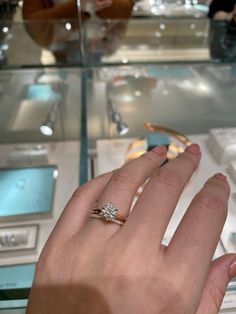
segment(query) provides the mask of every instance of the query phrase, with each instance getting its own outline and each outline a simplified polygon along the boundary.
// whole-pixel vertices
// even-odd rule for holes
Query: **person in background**
[[[26,20],[45,20],[49,19],[51,20],[60,19],[74,19],[78,17],[77,2],[76,0],[36,0],[24,0],[23,5],[23,18]],[[82,9],[81,16],[82,14],[82,19],[86,19],[90,16],[89,12],[86,12],[86,8],[88,3],[93,5],[97,16],[101,18],[108,19],[123,19],[131,17],[133,6],[134,4],[132,0],[82,0],[81,3]]]
[[[80,46],[78,30],[78,15],[77,0],[24,0],[23,5],[23,19],[27,32],[34,41],[41,47],[51,52],[54,56],[56,65],[64,62],[72,64],[80,62],[80,54],[79,56]],[[87,21],[96,17],[96,21],[93,25],[101,29],[106,19],[113,20],[109,23],[111,29],[102,37],[106,38],[110,38],[112,32],[114,27],[112,25],[117,24],[116,20],[122,24],[131,16],[134,3],[133,0],[81,0],[81,6],[82,10],[81,13],[82,23],[86,23]],[[99,42],[99,45],[106,49],[109,41]],[[70,31],[66,30],[64,21],[70,22]],[[121,32],[123,32],[124,26],[121,27]],[[90,42],[88,46],[94,46]]]
[[[208,17],[211,19],[210,26],[209,42],[210,46],[210,53],[212,58],[227,61],[235,61],[236,57],[236,0],[214,0],[210,3]]]
[[[214,0],[210,3],[208,17],[211,19],[215,20],[224,21],[231,21],[233,18],[236,22],[236,0]]]

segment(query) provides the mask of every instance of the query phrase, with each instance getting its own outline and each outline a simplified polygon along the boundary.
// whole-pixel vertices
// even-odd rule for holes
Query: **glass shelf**
[[[80,89],[81,85],[81,70],[74,68],[44,68],[40,69],[0,70],[0,143],[4,143],[52,141],[78,140],[80,137],[80,103],[81,93]],[[41,125],[46,122],[50,115],[55,115],[53,118],[54,133],[50,136],[46,136],[40,132]]]
[[[165,62],[174,63],[184,62],[189,63],[205,62],[209,63],[216,62],[228,62],[236,59],[235,47],[236,29],[229,30],[229,25],[223,22],[211,22],[205,17],[188,17],[183,18],[172,16],[151,16],[143,18],[133,17],[127,20],[105,20],[93,18],[83,22],[82,30],[78,31],[78,24],[76,20],[68,21],[33,21],[18,22],[0,21],[0,68],[13,68],[55,66],[59,67],[70,66],[81,66],[85,67],[111,65],[161,63]]]
[[[165,62],[174,63],[196,63],[203,62],[208,63],[233,61],[236,57],[235,48],[236,28],[233,35],[229,35],[228,24],[221,22],[211,22],[206,18],[186,18],[184,19],[176,17],[157,17],[155,18],[131,19],[123,21],[88,21],[84,26],[84,41],[85,53],[87,65],[99,66],[108,65],[161,63]]]
[[[236,89],[234,88],[236,84],[236,63],[227,64],[189,65],[184,64],[174,65],[163,65],[129,66],[94,68],[91,72],[91,78],[88,82],[88,91],[87,95],[88,113],[87,117],[89,145],[92,149],[97,138],[114,138],[119,137],[115,125],[111,123],[108,113],[109,109],[109,98],[114,105],[124,121],[129,125],[130,131],[124,136],[133,137],[144,136],[145,132],[143,125],[145,121],[149,121],[155,124],[167,126],[188,134],[207,133],[210,128],[219,127],[231,127],[235,126],[235,121],[236,109],[235,105]]]

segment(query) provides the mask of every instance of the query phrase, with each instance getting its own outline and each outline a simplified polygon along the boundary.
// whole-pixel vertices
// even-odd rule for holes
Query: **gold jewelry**
[[[102,208],[97,208],[93,209],[90,215],[90,218],[96,218],[101,219],[107,222],[114,223],[121,225],[125,224],[126,218],[121,215],[118,214],[118,210],[112,203],[108,202],[109,203],[105,203],[100,207]]]
[[[179,132],[166,127],[155,125],[149,122],[145,122],[144,125],[145,128],[150,132],[161,132],[166,133],[175,138],[180,142],[186,146],[188,146],[192,144],[192,143],[187,137],[187,136]]]
[[[144,128],[149,132],[154,132],[165,133],[170,136],[171,140],[171,141],[168,148],[167,154],[167,158],[168,160],[172,159],[176,157],[180,154],[183,153],[186,147],[192,144],[192,143],[188,138],[187,136],[179,132],[166,127],[155,125],[149,122],[145,122],[144,124]],[[138,158],[140,156],[146,152],[147,148],[146,140],[144,138],[140,138],[135,140],[128,146],[127,151],[125,155],[125,162],[129,162],[127,161]]]

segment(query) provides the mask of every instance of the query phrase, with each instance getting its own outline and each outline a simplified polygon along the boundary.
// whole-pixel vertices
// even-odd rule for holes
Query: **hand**
[[[98,12],[111,6],[113,2],[113,0],[83,0],[81,1],[82,5],[82,10],[88,11],[92,10],[93,11]]]
[[[168,247],[161,245],[162,238],[182,191],[197,167],[200,159],[199,145],[193,144],[181,155],[159,168],[166,158],[166,151],[164,147],[159,147],[128,163],[118,170],[101,176],[78,188],[70,200],[51,235],[42,253],[38,263],[35,277],[28,304],[27,314],[33,313],[104,314],[218,314],[225,289],[231,277],[236,274],[236,254],[225,255],[212,263],[212,257],[220,237],[227,213],[227,204],[230,190],[225,175],[217,174],[208,180],[189,206]],[[123,226],[88,217],[96,202],[100,205],[110,201],[119,208],[120,214],[129,217]],[[129,213],[133,198],[137,190],[150,176],[150,179],[130,214]]]
[[[111,6],[112,4],[112,0],[95,0],[94,4],[95,10],[94,8],[95,12],[96,12],[100,11]]]

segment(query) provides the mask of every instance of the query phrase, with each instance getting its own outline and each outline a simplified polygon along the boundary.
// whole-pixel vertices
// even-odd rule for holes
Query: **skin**
[[[164,147],[157,148],[130,162],[119,169],[99,177],[78,188],[67,205],[49,239],[40,257],[29,299],[27,314],[52,313],[121,314],[217,314],[230,278],[236,274],[236,254],[228,254],[212,262],[212,258],[220,236],[227,214],[227,206],[230,190],[226,177],[221,174],[217,174],[208,180],[194,198],[189,206],[168,247],[162,245],[161,240],[181,194],[185,186],[198,166],[201,155],[198,145],[194,144],[187,148],[185,152],[173,160],[160,167],[166,158],[166,151]],[[123,227],[113,223],[107,223],[99,219],[89,218],[90,211],[97,202],[96,208],[109,201],[118,206],[120,215],[129,216]],[[137,202],[129,215],[133,198],[138,188],[148,179],[150,178]]]
[[[236,6],[235,4],[234,9],[232,12],[228,13],[224,11],[220,11],[216,12],[216,13],[213,18],[215,20],[217,20],[222,21],[220,20],[231,21],[233,18],[236,23]]]

